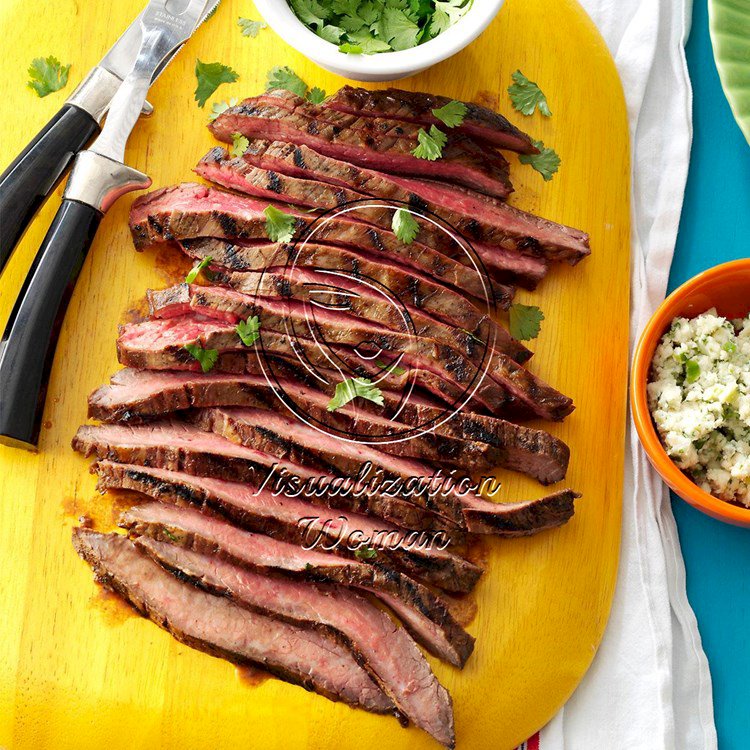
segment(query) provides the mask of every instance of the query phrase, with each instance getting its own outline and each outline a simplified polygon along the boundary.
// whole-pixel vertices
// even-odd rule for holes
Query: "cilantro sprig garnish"
[[[267,235],[273,242],[289,242],[293,238],[296,220],[294,216],[288,214],[270,205],[263,211],[266,218],[265,226]]]
[[[221,84],[235,82],[239,76],[233,69],[218,62],[210,63],[204,63],[196,58],[195,74],[197,81],[197,85],[194,95],[195,99],[200,107],[204,107],[205,103]]]
[[[393,231],[399,240],[407,245],[412,244],[419,231],[419,225],[411,212],[403,208],[398,208],[394,213],[392,221],[392,227]]]
[[[279,89],[290,91],[300,97],[305,98],[312,103],[317,104],[321,103],[326,97],[325,91],[318,87],[310,89],[305,81],[293,70],[288,66],[275,66],[268,72],[266,86],[266,90]]]
[[[189,271],[185,278],[185,283],[192,284],[196,279],[200,273],[206,269],[213,259],[211,255],[207,255]]]
[[[218,358],[218,350],[214,349],[204,349],[202,345],[198,343],[193,344],[188,344],[184,345],[184,349],[188,351],[194,359],[198,361],[204,373],[209,372],[214,366]]]
[[[241,30],[242,36],[253,38],[256,38],[261,30],[267,28],[267,24],[262,21],[257,21],[247,18],[239,17],[237,23]]]
[[[535,339],[539,334],[541,327],[541,323],[544,319],[544,313],[536,306],[529,306],[519,303],[515,303],[511,305],[509,312],[509,327],[511,335],[516,339],[520,341]]]
[[[209,121],[213,121],[220,115],[228,109],[236,105],[238,101],[236,98],[231,98],[227,101],[216,102],[212,106],[212,111],[209,117]]]
[[[415,157],[431,161],[439,159],[442,155],[442,151],[447,142],[447,135],[437,128],[433,124],[427,132],[421,127],[417,134],[418,146],[411,152]]]
[[[380,406],[384,406],[384,399],[381,390],[368,379],[355,377],[342,381],[336,385],[335,393],[329,402],[327,410],[333,412],[347,404],[354,399],[360,397],[375,403]]]
[[[538,149],[539,153],[535,154],[523,154],[519,155],[519,161],[523,164],[531,165],[534,170],[540,173],[545,181],[550,181],[558,170],[561,163],[561,159],[557,153],[551,148],[547,148],[542,141],[534,141],[534,146]]]
[[[38,94],[40,98],[44,97],[63,88],[67,85],[71,65],[62,65],[58,59],[52,56],[45,58],[34,58],[28,69],[29,80],[26,85]]]
[[[463,102],[452,100],[442,107],[433,109],[431,113],[445,125],[450,128],[459,127],[463,122],[466,116],[468,110],[467,106]]]
[[[377,551],[367,546],[363,547],[358,547],[354,553],[355,557],[361,560],[372,560],[377,558]]]
[[[236,327],[236,331],[243,344],[246,346],[250,346],[259,338],[260,332],[260,322],[257,315],[250,317],[244,321],[240,320]]]
[[[514,82],[508,89],[509,94],[514,108],[523,114],[529,116],[533,114],[537,108],[542,115],[549,117],[552,115],[546,97],[539,87],[537,83],[531,81],[518,69],[512,76]]]
[[[475,0],[358,0],[289,0],[289,4],[300,21],[326,41],[338,45],[340,52],[348,54],[371,54],[412,48],[438,35],[457,22],[471,9]]]
[[[232,146],[229,152],[231,157],[236,158],[241,157],[249,147],[249,139],[237,132],[234,133],[232,133]]]

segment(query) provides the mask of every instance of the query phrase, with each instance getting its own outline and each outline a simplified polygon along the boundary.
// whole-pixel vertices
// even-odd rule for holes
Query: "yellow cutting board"
[[[433,661],[436,672],[454,698],[458,748],[508,750],[546,723],[573,691],[593,659],[607,620],[618,562],[627,370],[629,282],[629,153],[625,103],[613,62],[590,20],[573,0],[509,0],[487,32],[465,51],[402,85],[499,107],[513,121],[559,151],[563,166],[550,184],[512,157],[513,204],[590,231],[593,256],[575,268],[556,267],[538,293],[518,296],[541,306],[546,316],[531,368],[575,399],[578,409],[566,422],[550,429],[571,444],[572,460],[567,482],[583,494],[573,520],[561,529],[523,540],[486,540],[481,547],[488,568],[474,595],[479,610],[468,630],[477,637],[476,651],[463,672]],[[435,748],[435,743],[416,729],[401,729],[395,719],[368,715],[275,680],[247,680],[228,663],[188,649],[149,622],[123,614],[119,604],[99,595],[87,566],[74,554],[69,535],[76,515],[98,503],[106,510],[110,499],[97,499],[87,461],[70,451],[70,438],[86,417],[86,395],[116,370],[116,326],[141,305],[145,288],[163,286],[180,268],[154,251],[134,253],[126,225],[130,195],[106,216],[72,298],[55,359],[38,455],[0,448],[0,748],[67,750],[282,748]],[[346,82],[321,70],[266,29],[255,39],[241,37],[237,16],[259,18],[250,0],[223,0],[217,15],[197,32],[150,92],[155,114],[138,125],[127,147],[126,162],[152,176],[155,187],[190,179],[193,166],[213,143],[205,125],[211,102],[258,93],[271,66],[289,64],[309,83],[331,91]],[[48,119],[139,10],[144,0],[48,0],[43,7],[20,0],[4,0],[0,8],[3,54],[0,166],[4,167]],[[15,294],[59,202],[59,188],[25,237],[0,282],[0,323],[4,328]],[[30,59],[51,54],[72,65],[69,88],[41,100],[25,86]],[[519,68],[546,91],[554,117],[524,117],[511,110],[506,92],[512,72]],[[228,63],[241,75],[238,83],[222,86],[203,111],[193,102],[195,59]],[[500,471],[506,499],[540,496],[544,488],[516,475]]]

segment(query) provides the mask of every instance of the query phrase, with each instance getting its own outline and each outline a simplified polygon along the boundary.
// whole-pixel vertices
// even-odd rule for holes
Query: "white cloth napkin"
[[[710,674],[694,616],[686,597],[685,571],[667,490],[648,463],[631,423],[628,434],[625,470],[622,545],[618,582],[610,620],[594,663],[573,697],[542,732],[539,741],[540,750],[711,750],[717,747]],[[691,89],[683,48],[689,31],[692,0],[580,0],[603,35],[615,59],[624,86],[630,125],[633,166],[632,281],[631,344],[665,294],[682,205],[691,145]]]

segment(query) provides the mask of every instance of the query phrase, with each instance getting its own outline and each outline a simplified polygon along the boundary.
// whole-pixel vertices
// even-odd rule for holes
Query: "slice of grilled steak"
[[[446,524],[441,517],[423,510],[399,497],[369,492],[335,491],[342,483],[333,476],[325,476],[320,472],[284,461],[263,452],[239,445],[186,423],[163,421],[141,426],[111,425],[85,425],[79,428],[72,442],[73,449],[84,455],[121,463],[155,467],[206,477],[215,477],[249,484],[254,487],[265,486],[284,496],[303,497],[319,504],[349,512],[366,513],[376,516],[407,529],[424,530],[448,530],[453,538],[454,525]]]
[[[105,422],[142,423],[193,407],[234,406],[260,407],[278,410],[284,405],[300,419],[305,419],[335,435],[376,445],[386,453],[454,465],[473,472],[499,465],[502,457],[501,451],[488,443],[468,440],[439,431],[422,432],[415,428],[408,440],[396,440],[409,432],[409,425],[358,409],[353,401],[332,413],[327,408],[334,391],[328,395],[317,386],[313,379],[276,379],[273,387],[264,374],[197,373],[135,370],[127,368],[116,373],[109,384],[99,388],[89,396],[89,417]],[[399,409],[394,397],[393,412]]]
[[[448,540],[448,535],[417,534],[362,514],[334,512],[295,498],[279,496],[267,489],[214,478],[200,477],[156,468],[100,461],[91,468],[100,477],[97,486],[101,492],[114,488],[136,491],[163,502],[181,506],[190,505],[203,511],[218,515],[242,528],[307,547],[316,546],[343,557],[358,558],[357,550],[365,546],[375,551],[379,561],[449,591],[466,592],[472,590],[482,573],[483,569],[442,548]]]
[[[302,102],[291,110],[271,101],[267,93],[266,99],[246,99],[238,105],[230,108],[209,124],[209,130],[221,141],[232,143],[232,134],[238,132],[249,138],[294,142],[311,147],[322,153],[383,171],[418,176],[432,176],[503,198],[513,190],[508,178],[508,164],[498,152],[489,151],[464,136],[449,134],[440,159],[432,161],[415,157],[412,153],[418,145],[419,125],[378,118],[360,118]]]
[[[198,410],[193,420],[200,427],[245,446],[254,446],[281,459],[348,476],[360,476],[375,480],[381,476],[409,480],[428,482],[439,474],[435,467],[405,458],[386,454],[370,446],[342,440],[314,429],[296,418],[264,409],[238,408],[217,408]],[[461,503],[452,495],[445,497],[439,493],[433,495],[416,489],[407,496],[411,502],[460,526],[464,524]]]
[[[435,328],[436,338],[429,337],[403,309],[395,308],[390,300],[367,302],[368,298],[359,295],[356,285],[348,292],[342,281],[337,282],[339,292],[311,280],[321,277],[310,275],[311,283],[305,283],[305,274],[295,274],[297,281],[289,282],[286,274],[262,274],[258,294],[240,292],[219,287],[182,284],[162,290],[148,290],[150,313],[157,318],[170,318],[195,314],[235,324],[257,315],[263,330],[321,342],[324,347],[333,344],[353,347],[357,352],[371,352],[382,360],[403,362],[433,373],[465,389],[468,383],[474,383],[474,397],[493,411],[505,402],[504,390],[511,391],[521,403],[529,402],[529,412],[534,413],[536,405],[525,395],[524,388],[534,389],[534,395],[546,404],[551,399],[569,401],[534,377],[518,373],[513,359],[502,351],[502,347],[515,349],[512,338],[497,345],[497,328],[490,329],[488,341],[483,341],[472,334],[458,339]],[[378,314],[382,309],[382,317],[391,316],[391,328],[385,326]],[[301,299],[293,295],[292,283],[300,287]],[[484,371],[492,378],[480,381]],[[273,293],[278,288],[289,295]],[[359,307],[360,315],[356,314],[352,307]]]
[[[219,352],[214,368],[218,371],[243,373],[256,371],[260,355],[265,362],[270,354],[310,366],[314,372],[335,362],[341,371],[337,382],[353,377],[365,378],[406,393],[416,386],[424,388],[453,408],[461,405],[503,416],[516,413],[530,414],[524,403],[509,394],[495,381],[485,377],[477,384],[483,373],[453,350],[447,353],[450,359],[441,359],[438,347],[430,342],[379,330],[371,339],[356,339],[356,330],[340,325],[325,330],[329,338],[322,336],[317,339],[297,337],[296,331],[281,333],[269,327],[272,319],[264,304],[259,338],[252,347],[244,346],[233,324],[194,315],[151,320],[122,326],[117,343],[119,360],[123,365],[144,369],[197,369],[200,365],[185,346],[196,345]],[[410,349],[399,354],[397,369],[386,369],[376,364],[387,350],[398,354],[404,338]],[[352,341],[351,345],[336,343],[336,336]]]
[[[215,554],[235,564],[262,571],[275,571],[293,578],[336,583],[372,593],[394,611],[413,634],[430,652],[457,666],[464,665],[473,648],[474,639],[459,626],[442,600],[421,584],[376,562],[369,564],[345,559],[313,549],[309,550],[269,537],[245,531],[194,510],[154,503],[134,507],[123,515],[120,524],[134,535],[151,537],[163,542],[172,542],[205,554]]]
[[[505,537],[527,536],[565,524],[574,515],[574,501],[581,496],[569,488],[548,496],[533,500],[513,503],[495,503],[471,496],[464,497],[464,512],[469,530],[474,533],[498,535]]]
[[[296,194],[309,201],[319,200],[320,208],[333,208],[336,195],[348,196],[349,200],[358,200],[355,196],[371,196],[391,202],[405,203],[415,212],[436,214],[473,243],[481,259],[489,268],[539,279],[547,270],[547,260],[565,260],[575,263],[590,253],[588,235],[581,231],[529,214],[496,199],[437,181],[390,175],[349,164],[296,144],[253,140],[241,158],[230,160],[222,157],[223,149],[211,151],[199,166],[198,172],[207,178],[246,192],[276,180],[294,203]],[[459,247],[445,232],[433,232],[432,242],[435,248],[448,255],[455,254]],[[369,209],[360,213],[364,221],[389,228],[392,212]],[[245,175],[254,176],[248,187]],[[318,188],[304,189],[310,183]]]
[[[326,107],[359,116],[384,117],[429,126],[433,124],[443,129],[444,124],[431,112],[448,104],[451,100],[447,97],[421,92],[414,92],[392,88],[381,90],[371,90],[346,85],[323,102]],[[471,102],[465,102],[466,113],[461,124],[456,127],[458,131],[501,148],[527,154],[538,153],[531,138],[510,123],[505,117],[490,109]]]
[[[179,580],[137,549],[131,541],[118,534],[101,534],[88,529],[76,528],[73,532],[73,543],[78,553],[92,568],[99,583],[123,597],[142,615],[149,618],[188,646],[237,663],[256,665],[287,681],[317,692],[333,700],[337,700],[378,713],[393,712],[393,704],[357,662],[349,649],[327,635],[250,611],[235,604],[225,597],[211,595]]]
[[[271,203],[193,183],[184,183],[140,196],[131,206],[129,223],[136,248],[141,248],[154,243],[203,237],[221,237],[231,239],[268,240],[265,210]],[[426,274],[438,282],[453,287],[482,301],[493,298],[503,307],[514,292],[507,287],[493,282],[480,272],[424,245],[414,242],[408,245],[399,241],[393,233],[367,225],[343,215],[320,222],[317,217],[281,204],[279,209],[295,217],[295,242],[312,241],[364,249],[369,253],[386,256]]]
[[[147,538],[141,538],[135,543],[162,566],[212,593],[227,597],[243,607],[255,612],[328,634],[355,653],[357,660],[372,678],[393,701],[401,715],[431,735],[447,748],[455,745],[451,697],[438,681],[418,647],[404,629],[399,627],[382,611],[354,592],[333,585],[314,584],[269,576],[182,548]]]

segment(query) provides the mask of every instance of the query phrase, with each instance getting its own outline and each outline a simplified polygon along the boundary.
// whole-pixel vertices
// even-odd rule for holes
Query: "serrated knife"
[[[74,161],[60,207],[37,254],[12,312],[0,345],[0,443],[34,449],[37,443],[47,383],[60,327],[78,275],[104,213],[124,193],[148,187],[152,182],[148,176],[123,164],[126,143],[141,113],[153,78],[200,24],[208,0],[151,0],[140,16],[140,43],[132,66],[112,98],[102,131],[89,150],[79,152]]]
[[[132,68],[141,45],[141,13],[134,20],[95,67],[90,71],[61,108],[0,176],[0,270],[1,274],[26,228],[69,167],[74,157],[99,131],[101,123],[119,86]],[[220,0],[207,0],[199,24],[207,19],[216,9]],[[152,84],[172,59],[179,47],[159,63],[151,79]],[[152,107],[146,102],[143,109],[144,114],[150,114]]]

